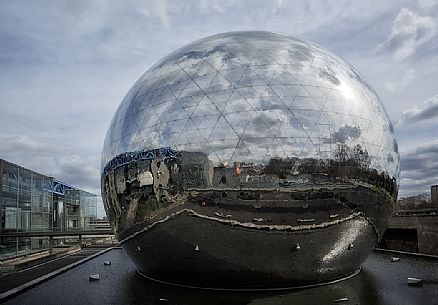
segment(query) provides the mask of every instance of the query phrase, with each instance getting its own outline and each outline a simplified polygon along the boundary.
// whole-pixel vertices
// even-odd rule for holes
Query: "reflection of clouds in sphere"
[[[172,53],[147,71],[132,87],[117,110],[107,133],[102,156],[102,196],[109,220],[120,242],[143,275],[166,282],[199,287],[237,288],[292,287],[329,281],[357,273],[361,264],[383,236],[397,196],[399,158],[391,124],[381,102],[371,87],[345,62],[319,47],[284,35],[262,32],[235,32],[212,36],[192,43]]]
[[[358,144],[369,153],[372,168],[387,172],[394,177],[398,176],[399,158],[392,128],[381,101],[355,70],[344,61],[317,46],[283,35],[261,32],[236,32],[216,35],[194,42],[171,54],[146,72],[129,91],[113,118],[105,142],[102,159],[103,166],[117,155],[127,151],[146,150],[169,146],[177,151],[198,151],[206,153],[215,165],[240,161],[265,163],[272,158],[311,157],[329,159],[339,143],[353,147]]]

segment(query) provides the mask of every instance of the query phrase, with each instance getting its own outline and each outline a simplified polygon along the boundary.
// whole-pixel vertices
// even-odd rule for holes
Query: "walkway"
[[[0,294],[1,294],[36,279],[58,270],[73,263],[77,262],[85,258],[95,254],[113,246],[113,245],[109,243],[107,244],[98,244],[90,246],[79,251],[75,253],[58,258],[54,260],[50,261],[31,267],[22,270],[18,272],[7,275],[0,279]]]

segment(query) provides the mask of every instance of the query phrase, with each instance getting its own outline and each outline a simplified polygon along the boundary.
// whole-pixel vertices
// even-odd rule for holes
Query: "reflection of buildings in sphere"
[[[385,230],[397,190],[399,158],[391,124],[380,101],[374,92],[348,64],[319,47],[282,35],[263,32],[236,32],[209,37],[188,45],[168,56],[144,74],[130,90],[115,114],[107,134],[102,155],[102,192],[108,216],[123,245],[142,273],[150,277],[170,282],[190,285],[236,288],[294,286],[340,278],[356,271]]]

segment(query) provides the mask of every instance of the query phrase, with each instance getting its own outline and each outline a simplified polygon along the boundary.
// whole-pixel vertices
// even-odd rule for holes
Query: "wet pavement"
[[[86,248],[84,248],[80,251],[73,254],[68,255],[46,262],[41,263],[32,267],[27,268],[20,271],[16,273],[9,274],[1,278],[0,279],[0,293],[3,293],[45,275],[58,270],[63,267],[81,260],[92,255],[97,253],[105,249],[114,246],[111,244],[97,244]]]
[[[374,252],[365,263],[361,272],[353,278],[333,284],[308,289],[271,292],[244,293],[187,289],[159,284],[147,280],[138,274],[126,254],[120,249],[114,249],[29,290],[4,303],[6,304],[34,305],[41,304],[47,305],[54,304],[189,304],[356,304],[390,305],[438,304],[438,259],[416,257],[407,255],[378,252]],[[421,287],[407,286],[407,277],[416,277],[425,280]],[[100,280],[90,282],[88,278],[90,274],[100,274]],[[401,257],[399,262],[391,262],[392,256]],[[103,265],[105,260],[109,260],[113,263],[109,266]],[[345,297],[349,300],[339,301]]]

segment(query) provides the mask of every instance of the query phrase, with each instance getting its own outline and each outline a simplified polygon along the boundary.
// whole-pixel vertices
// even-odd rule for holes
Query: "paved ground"
[[[101,251],[114,245],[110,244],[99,244],[84,248],[80,251],[68,256],[62,257],[52,261],[43,263],[16,273],[9,274],[0,279],[0,294],[33,280],[77,261]]]
[[[408,255],[374,252],[364,264],[363,269],[358,275],[348,280],[334,284],[308,289],[266,293],[247,293],[215,292],[202,290],[186,289],[157,284],[143,278],[136,272],[135,268],[123,251],[119,249],[113,249],[23,293],[9,300],[4,304],[15,305],[87,304],[188,304],[196,305],[213,304],[266,304],[270,305],[311,304],[361,304],[384,305],[423,305],[438,304],[438,259],[416,257]],[[407,277],[416,277],[424,279],[424,284],[420,287],[407,286]],[[100,281],[89,282],[88,275],[96,273],[100,274]],[[401,257],[399,262],[391,262],[391,256]],[[112,264],[108,267],[102,263],[106,260],[111,260]],[[337,303],[342,298],[349,299]]]

